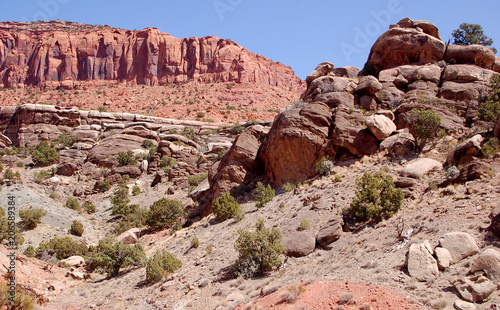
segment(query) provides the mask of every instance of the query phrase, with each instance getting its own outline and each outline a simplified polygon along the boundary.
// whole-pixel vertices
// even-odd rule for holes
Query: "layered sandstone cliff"
[[[137,31],[118,29],[105,26],[96,27],[69,22],[54,21],[45,23],[22,23],[8,22],[0,23],[0,86],[7,87],[28,85],[53,88],[57,87],[72,88],[76,80],[125,80],[131,84],[160,85],[191,80],[233,82],[250,82],[287,87],[298,88],[302,82],[294,73],[291,68],[249,51],[231,40],[211,36],[200,38],[193,37],[180,39],[151,27]]]

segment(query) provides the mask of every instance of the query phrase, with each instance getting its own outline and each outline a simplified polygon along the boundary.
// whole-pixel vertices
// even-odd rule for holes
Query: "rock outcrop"
[[[29,85],[53,88],[72,88],[79,80],[124,80],[132,84],[161,85],[186,81],[192,79],[203,81],[248,82],[296,88],[302,83],[290,68],[247,50],[230,39],[223,39],[213,36],[198,38],[194,37],[181,39],[153,28],[135,31],[112,28],[108,26],[98,27],[69,22],[54,21],[36,24],[8,22],[0,23],[0,86],[11,87]]]

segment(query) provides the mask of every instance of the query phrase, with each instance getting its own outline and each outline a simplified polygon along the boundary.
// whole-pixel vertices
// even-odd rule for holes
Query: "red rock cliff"
[[[242,82],[251,82],[296,88],[303,83],[294,73],[291,68],[249,51],[229,39],[220,39],[214,36],[180,39],[154,28],[148,28],[138,31],[123,30],[104,26],[93,26],[67,22],[54,21],[38,23],[24,23],[8,22],[0,23],[0,86],[7,87],[29,85],[44,87],[60,87],[71,88],[75,80],[125,80],[131,83],[151,85],[158,85],[195,79],[203,81]]]

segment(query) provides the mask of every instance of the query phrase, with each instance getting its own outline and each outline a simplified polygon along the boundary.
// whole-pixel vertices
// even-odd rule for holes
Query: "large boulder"
[[[71,267],[77,267],[84,266],[85,264],[85,260],[83,257],[79,256],[71,256],[67,258],[62,260],[61,259],[61,263],[65,264]]]
[[[306,256],[314,251],[316,242],[314,235],[311,231],[307,230],[302,231],[294,230],[289,231],[283,231],[283,238],[281,242],[287,250],[287,256],[298,257]]]
[[[355,90],[356,94],[361,95],[365,95],[372,96],[382,89],[382,84],[373,76],[365,76],[360,79],[358,84]]]
[[[266,176],[270,178],[276,185],[281,185],[287,182],[297,183],[313,176],[316,174],[314,167],[316,162],[323,156],[327,155],[326,153],[327,141],[329,130],[332,120],[330,109],[327,104],[315,102],[308,105],[300,109],[293,109],[287,110],[282,113],[276,118],[265,142],[263,143],[259,158],[263,165]]]
[[[376,152],[378,147],[377,139],[365,125],[365,117],[360,111],[343,107],[338,107],[334,114],[335,124],[330,136],[334,144],[340,147],[348,149],[352,154],[357,156],[370,155]]]
[[[432,247],[428,241],[424,241],[426,242],[418,244],[416,243],[412,244],[407,254],[407,268],[410,275],[419,281],[427,281],[432,280],[438,277],[439,273],[437,262],[433,256],[433,252]]]
[[[475,241],[472,236],[467,233],[463,232],[453,232],[443,235],[439,240],[439,246],[448,250],[452,258],[452,263],[456,263],[461,260],[465,258],[473,255],[479,252],[479,249]]]
[[[126,174],[133,178],[136,178],[140,176],[141,175],[141,171],[138,167],[134,166],[122,166],[118,167],[113,167],[111,171],[112,174],[117,174],[124,175]]]
[[[138,136],[121,134],[114,134],[104,139],[97,144],[90,150],[88,155],[87,160],[98,165],[103,166],[111,167],[117,164],[117,160],[113,160],[114,155],[115,156],[120,152],[125,152],[129,150],[141,149],[144,138]]]
[[[328,62],[322,62],[316,67],[314,71],[309,74],[306,78],[306,82],[309,86],[311,82],[318,78],[326,75],[331,71],[333,70],[334,66],[332,63]]]
[[[348,92],[353,93],[356,87],[356,83],[351,79],[343,77],[338,77],[329,75],[320,77],[312,81],[308,88],[302,96],[302,99],[307,102],[311,102],[314,97],[318,94],[333,92]]]
[[[495,53],[489,48],[485,46],[481,45],[449,45],[444,56],[444,60],[448,63],[457,64],[471,64],[479,66],[490,69],[494,69],[495,59]]]
[[[446,163],[449,165],[453,165],[464,164],[462,161],[464,157],[470,156],[474,156],[478,155],[481,148],[481,142],[483,141],[483,137],[479,134],[477,134],[458,145],[447,157]]]
[[[458,83],[450,81],[445,81],[442,85],[437,95],[439,97],[455,101],[476,102],[480,95],[486,95],[488,91],[488,86],[482,83]]]
[[[331,244],[337,240],[341,237],[342,231],[343,219],[340,217],[331,220],[322,225],[316,235],[316,240],[318,244],[322,247],[326,249],[331,249]]]
[[[340,106],[353,107],[354,105],[355,98],[353,94],[346,92],[328,92],[330,93],[325,93],[319,94],[314,97],[313,102],[323,102],[327,104],[332,108],[334,108]]]
[[[419,179],[432,171],[442,168],[442,164],[434,159],[426,158],[420,158],[411,162],[405,166],[401,172],[401,175]]]
[[[483,251],[471,265],[471,272],[481,271],[485,272],[486,276],[498,285],[500,284],[500,251],[496,250],[492,248],[488,248]]]
[[[495,72],[494,71],[482,68],[472,65],[463,65],[450,65],[446,66],[443,72],[442,77],[443,81],[450,81],[459,83],[463,83],[480,82],[488,85],[492,76]]]
[[[436,114],[440,117],[441,121],[441,127],[445,129],[449,132],[455,132],[466,128],[464,124],[465,123],[464,119],[459,116],[454,112],[450,109],[444,106],[434,105],[423,103],[416,102],[412,100],[405,101],[405,102],[401,104],[395,112],[395,123],[398,129],[408,128],[413,135],[413,126],[410,121],[410,114],[413,109],[426,110],[434,110]]]
[[[398,133],[391,136],[385,139],[381,142],[379,146],[380,150],[387,150],[388,154],[392,156],[405,156],[409,154],[415,150],[415,139],[411,133],[403,131],[398,132]]]
[[[414,25],[413,21],[406,18],[380,36],[372,47],[367,62],[373,69],[377,73],[382,70],[408,64],[436,62],[442,59],[446,48],[446,44],[438,38],[435,31],[430,29],[436,29],[435,26],[428,22],[422,22],[421,25],[426,24],[427,34],[424,29]]]
[[[58,175],[71,176],[75,174],[75,173],[79,168],[78,164],[65,162],[60,164],[57,167],[57,172],[56,172]]]
[[[374,135],[377,139],[381,141],[385,139],[391,135],[396,130],[396,126],[390,119],[383,115],[372,115],[367,117],[365,122],[368,128]]]
[[[482,301],[486,299],[497,289],[497,285],[495,284],[487,278],[481,275],[476,275],[469,277],[464,277],[462,276],[454,280],[452,283],[462,298],[467,301],[476,303]]]

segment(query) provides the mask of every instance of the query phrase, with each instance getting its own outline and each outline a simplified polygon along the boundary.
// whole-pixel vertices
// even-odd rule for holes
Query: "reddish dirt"
[[[413,301],[399,293],[390,290],[374,284],[369,284],[362,282],[334,281],[330,280],[317,280],[311,283],[303,281],[295,285],[283,288],[274,293],[250,303],[252,309],[342,309],[347,310],[352,309],[379,310],[398,309],[417,310],[427,309],[426,307]],[[286,300],[286,297],[294,295],[293,291],[298,292],[298,298],[293,302]],[[238,310],[248,309],[248,304],[237,307]],[[351,300],[343,305],[340,301],[341,297],[345,300]],[[352,299],[348,298],[348,294],[352,294]],[[343,308],[338,307],[342,304]]]
[[[285,107],[294,100],[298,100],[303,89],[298,90],[262,84],[248,83],[208,83],[193,81],[180,84],[171,84],[163,86],[146,86],[142,85],[132,86],[115,81],[89,81],[77,83],[76,89],[68,90],[41,90],[37,88],[27,87],[23,89],[9,88],[0,88],[0,106],[7,106],[17,105],[21,103],[51,104],[61,106],[73,106],[83,110],[91,110],[104,109],[109,112],[128,112],[167,118],[229,123],[255,119],[266,120],[271,120],[277,115],[279,110]]]

